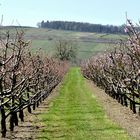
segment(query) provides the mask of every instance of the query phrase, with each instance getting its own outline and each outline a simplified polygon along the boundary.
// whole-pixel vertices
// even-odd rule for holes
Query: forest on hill
[[[76,31],[85,32],[89,32],[104,33],[119,34],[125,34],[124,29],[124,27],[125,25],[118,26],[110,25],[95,24],[87,23],[80,22],[68,21],[48,21],[47,19],[46,23],[44,20],[40,22],[36,25],[40,28],[49,28],[53,29],[66,30]]]

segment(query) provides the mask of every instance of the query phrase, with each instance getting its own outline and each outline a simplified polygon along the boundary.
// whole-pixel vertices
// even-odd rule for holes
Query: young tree
[[[63,61],[70,61],[75,62],[77,54],[77,52],[76,43],[74,41],[68,40],[59,40],[56,45],[56,48],[55,57],[58,58]]]

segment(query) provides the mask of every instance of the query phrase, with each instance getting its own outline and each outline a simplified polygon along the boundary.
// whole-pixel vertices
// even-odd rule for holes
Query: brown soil
[[[40,122],[39,118],[38,120],[38,115],[43,113],[44,112],[45,112],[50,108],[52,99],[58,95],[59,93],[58,91],[60,87],[60,85],[58,85],[52,92],[46,100],[42,102],[38,108],[30,114],[25,110],[25,114],[23,115],[25,115],[24,119],[25,121],[23,123],[19,122],[19,126],[18,126],[14,128],[14,132],[7,131],[6,138],[1,138],[0,136],[0,140],[35,140],[38,134],[41,130],[42,127],[44,127]],[[9,129],[8,127],[7,129]]]
[[[139,140],[140,140],[140,118],[138,115],[131,113],[133,112],[129,110],[129,108],[124,107],[117,102],[117,101],[113,99],[109,96],[102,90],[97,87],[90,81],[89,82],[88,80],[87,85],[93,92],[93,97],[95,96],[97,100],[103,107],[108,117],[112,120],[118,124],[128,132],[128,134],[134,137]],[[23,123],[19,123],[19,127],[15,127],[15,129],[13,133],[7,132],[7,137],[0,140],[10,140],[8,139],[15,140],[34,140],[36,139],[39,132],[39,130],[40,132],[43,126],[44,128],[43,124],[41,124],[37,116],[39,114],[41,114],[47,110],[48,110],[51,105],[51,100],[57,96],[58,96],[59,92],[60,84],[45,101],[31,114],[25,112],[25,122]]]

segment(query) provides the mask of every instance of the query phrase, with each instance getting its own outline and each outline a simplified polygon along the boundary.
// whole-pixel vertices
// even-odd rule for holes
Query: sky
[[[3,14],[3,25],[11,25],[32,26],[36,26],[38,22],[50,20],[50,21],[54,20],[69,21],[87,22],[91,23],[108,25],[121,25],[125,23],[126,22],[126,18],[125,14],[127,11],[128,18],[137,23],[140,21],[140,0],[0,0],[0,16],[1,18]]]

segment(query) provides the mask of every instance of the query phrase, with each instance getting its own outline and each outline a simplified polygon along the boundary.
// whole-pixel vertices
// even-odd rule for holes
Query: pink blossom
[[[128,33],[129,31],[130,30],[126,27],[124,30],[125,33]]]

